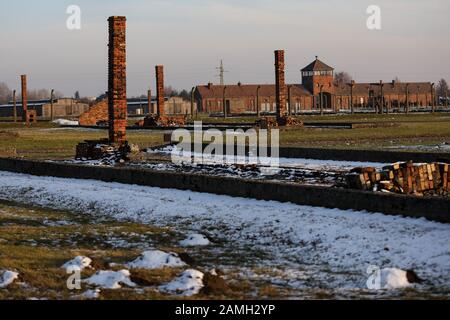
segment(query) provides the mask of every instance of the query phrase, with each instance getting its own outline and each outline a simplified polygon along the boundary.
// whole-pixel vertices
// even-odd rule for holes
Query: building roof
[[[383,83],[383,93],[387,95],[391,94],[405,94],[406,90],[406,86],[408,85],[408,90],[410,94],[421,93],[429,93],[431,90],[431,82],[390,82],[388,83]],[[380,94],[381,89],[380,87],[380,83],[355,83],[353,89],[353,95],[368,95],[369,90],[373,91],[375,95],[376,94]],[[342,84],[336,87],[336,95],[350,95],[350,86],[347,84]]]
[[[50,99],[48,102],[44,101],[28,101],[27,104],[28,107],[37,107],[45,105],[50,103]],[[11,108],[15,105],[11,102],[7,104],[0,105],[0,108]],[[21,101],[17,101],[16,103],[16,107],[22,107],[22,103]]]
[[[256,97],[258,87],[260,87],[259,92],[259,96],[275,96],[275,84],[239,84],[237,85],[207,85],[197,86],[197,92],[204,98],[218,98],[223,99],[224,89],[226,86],[226,97],[238,98],[243,97]],[[299,84],[287,84],[286,87],[291,87],[291,94],[298,96],[304,95],[305,96],[309,96],[311,95],[307,89],[303,85]]]
[[[319,60],[317,56],[316,55],[316,59],[307,66],[300,71],[333,71],[334,69],[326,64],[320,60]]]

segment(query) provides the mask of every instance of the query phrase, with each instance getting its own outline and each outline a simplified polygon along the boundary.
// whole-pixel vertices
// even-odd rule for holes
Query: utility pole
[[[147,112],[146,114],[149,115],[152,113],[151,96],[151,89],[148,89],[147,94]],[[143,113],[145,114],[145,112]]]
[[[384,85],[382,80],[380,80],[380,107],[381,105],[380,110],[380,114],[383,114],[384,110],[384,98],[383,87]]]
[[[194,116],[194,109],[195,93],[195,89],[197,88],[193,87],[191,90],[191,117],[193,120]]]
[[[448,89],[446,89],[445,94],[445,108],[449,107],[448,106]]]
[[[353,97],[353,90],[355,83],[355,82],[353,79],[350,84],[350,93],[351,99],[350,104],[351,114],[354,114],[354,110]]]
[[[404,113],[408,114],[409,112],[409,83],[407,83],[406,86],[406,99],[405,106],[406,112]]]
[[[14,122],[17,122],[17,116],[16,101],[16,90],[13,90],[13,112]]]
[[[258,86],[256,92],[256,107],[257,117],[261,116],[260,115],[260,92],[261,86]]]
[[[323,85],[320,85],[320,114],[322,117],[323,113]]]
[[[50,114],[51,112],[50,116],[52,122],[54,119],[54,101],[53,103],[54,95],[54,89],[51,89],[51,98],[50,96],[51,102],[51,111]]]
[[[435,102],[433,97],[434,95],[433,96],[434,90],[434,85],[436,84],[432,83],[431,86],[431,103],[432,113],[436,112],[435,111]]]
[[[226,98],[226,91],[227,87],[225,86],[223,89],[223,108],[224,118],[227,118],[227,113]]]
[[[219,75],[216,76],[219,77],[220,81],[220,85],[223,86],[225,83],[224,78],[224,74],[228,72],[229,71],[226,71],[223,64],[223,60],[220,61],[220,66],[216,68],[219,72]]]
[[[289,106],[288,111],[288,115],[292,115],[292,108],[291,110],[292,102],[292,87],[290,84],[288,87],[288,104]]]

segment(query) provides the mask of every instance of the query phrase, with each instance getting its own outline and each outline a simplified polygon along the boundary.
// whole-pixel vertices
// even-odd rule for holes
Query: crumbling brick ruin
[[[35,110],[28,110],[27,88],[27,76],[25,75],[21,75],[21,81],[22,101],[22,120],[28,125],[31,123],[36,123],[37,121],[37,114]]]
[[[109,135],[110,143],[114,143],[123,144],[126,140],[127,112],[126,81],[126,17],[113,16],[108,19],[109,27],[108,82],[108,100],[109,122]]]
[[[385,166],[381,171],[377,171],[374,167],[355,168],[346,176],[348,187],[354,189],[399,193],[402,194],[413,194],[418,196],[431,195],[448,196],[450,189],[450,180],[449,163],[415,164],[411,162],[402,162],[387,166]]]
[[[156,115],[149,115],[143,120],[137,123],[137,125],[147,127],[157,127],[155,126],[165,127],[182,126],[186,125],[187,120],[186,116],[174,116],[170,117],[166,116],[165,111],[165,101],[164,72],[164,68],[161,64],[155,67],[156,79],[156,86],[157,102]]]
[[[79,125],[84,126],[88,126],[107,125],[109,120],[108,107],[108,99],[105,99],[98,102],[92,106],[89,110],[82,114],[79,118]]]

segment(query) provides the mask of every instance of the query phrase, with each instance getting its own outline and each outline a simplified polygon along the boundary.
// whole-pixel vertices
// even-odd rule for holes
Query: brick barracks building
[[[429,82],[406,83],[393,81],[388,83],[377,82],[373,83],[343,83],[338,85],[334,84],[334,69],[321,61],[317,57],[314,61],[301,70],[302,84],[287,84],[287,108],[290,114],[326,112],[330,113],[343,112],[402,112],[428,110],[434,108],[435,100],[434,85]],[[228,115],[263,114],[275,113],[276,107],[275,85],[250,85],[239,83],[235,85],[215,85],[211,84],[196,87],[194,93],[194,99],[198,107],[198,112],[210,114],[223,114],[225,105]]]

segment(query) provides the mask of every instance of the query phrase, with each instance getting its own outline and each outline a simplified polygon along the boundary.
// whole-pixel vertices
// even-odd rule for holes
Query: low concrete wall
[[[43,176],[51,176],[65,178],[88,179],[165,188],[170,188],[257,199],[262,200],[270,200],[331,208],[362,210],[414,217],[424,217],[428,219],[441,222],[450,223],[450,198],[421,198],[403,195],[377,193],[343,189],[299,185],[292,183],[281,183],[266,181],[256,181],[232,178],[217,177],[206,175],[156,171],[146,169],[101,167],[59,163],[0,158],[0,171],[8,171]]]

